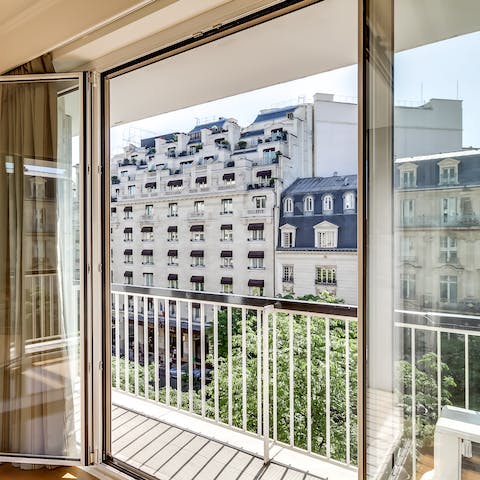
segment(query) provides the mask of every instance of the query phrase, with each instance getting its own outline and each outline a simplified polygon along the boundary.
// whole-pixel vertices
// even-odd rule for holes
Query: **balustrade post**
[[[262,397],[263,409],[263,427],[262,431],[264,446],[264,464],[268,464],[270,461],[270,441],[269,437],[270,429],[270,414],[269,410],[270,404],[269,392],[270,388],[269,357],[269,318],[274,310],[274,305],[264,307],[262,314],[263,316],[262,334],[263,364],[263,393]]]

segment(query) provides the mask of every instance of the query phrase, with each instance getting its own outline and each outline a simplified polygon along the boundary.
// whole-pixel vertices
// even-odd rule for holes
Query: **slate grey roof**
[[[264,134],[264,129],[256,129],[258,130],[254,130],[246,132],[241,133],[240,137],[243,138],[245,138],[253,136],[259,136]]]
[[[480,155],[478,150],[473,150],[470,152],[466,151],[462,152],[454,152],[435,155],[413,157],[406,159],[400,159],[395,162],[394,182],[396,189],[400,188],[400,172],[399,167],[406,163],[412,163],[417,165],[416,176],[416,186],[411,189],[445,189],[445,185],[440,185],[440,175],[439,162],[450,157],[459,161],[458,168],[458,185],[465,186],[475,186],[480,184]]]
[[[280,226],[287,224],[296,227],[296,250],[304,250],[315,249],[314,226],[324,221],[328,221],[338,227],[338,242],[336,250],[351,251],[357,249],[357,213],[343,213],[343,196],[345,192],[357,192],[357,175],[299,178],[283,192],[281,206]],[[331,193],[333,198],[333,214],[323,213],[322,198],[325,193]],[[314,202],[314,211],[308,214],[303,211],[304,206],[303,201],[306,195],[312,195]],[[294,207],[292,214],[285,214],[283,200],[287,197],[292,198]],[[281,245],[281,230],[279,230],[278,244]],[[290,250],[279,247],[278,250]]]
[[[286,117],[288,113],[293,113],[298,106],[288,106],[290,107],[285,107],[271,110],[265,113],[260,113],[255,119],[253,123],[257,123],[275,119],[277,118]]]
[[[174,136],[179,134],[179,132],[171,132],[171,133],[159,135],[141,140],[141,147],[147,148],[151,148],[155,147],[155,139],[160,138],[162,138],[166,140],[171,140],[175,137]]]
[[[222,117],[220,117],[217,121],[197,125],[188,133],[194,133],[203,129],[211,129],[214,127],[218,127],[218,128],[222,127],[227,120],[226,118]]]
[[[337,175],[339,176],[321,177],[299,178],[282,193],[284,197],[298,194],[319,193],[323,193],[328,191],[345,190],[357,190],[357,175],[345,175],[347,176]]]

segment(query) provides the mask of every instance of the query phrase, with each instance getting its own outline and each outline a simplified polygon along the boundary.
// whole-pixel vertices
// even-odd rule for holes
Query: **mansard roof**
[[[258,114],[253,123],[258,123],[279,118],[286,117],[290,113],[294,112],[298,106],[297,104],[296,106],[292,106],[274,109],[263,111],[259,114]]]
[[[332,215],[314,215],[308,216],[304,215],[284,216],[280,217],[280,228],[285,225],[289,225],[296,228],[295,249],[300,250],[311,249],[315,248],[315,231],[314,227],[320,224],[327,225],[325,222],[338,227],[338,239],[337,250],[355,250],[357,247],[357,214],[334,214]],[[279,237],[279,245],[282,244]]]
[[[253,136],[259,136],[264,134],[264,129],[257,129],[255,130],[248,131],[246,132],[242,132],[240,136],[241,138],[245,138]]]
[[[223,127],[223,126],[227,120],[226,118],[222,117],[220,117],[217,121],[206,123],[196,125],[189,133],[194,133],[199,131],[203,129],[211,129],[215,127],[219,128]]]
[[[458,185],[462,186],[475,185],[480,185],[480,149],[461,150],[463,151],[441,153],[439,154],[402,158],[395,160],[395,185],[398,189],[400,182],[400,170],[403,165],[416,165],[416,187],[411,188],[445,188],[445,186],[440,184],[440,166],[450,159],[458,161]]]
[[[169,133],[147,138],[141,140],[141,147],[146,148],[151,148],[155,147],[155,141],[157,138],[161,138],[167,141],[169,140],[173,140],[175,136],[179,134],[179,132],[172,132],[170,133]]]
[[[298,195],[315,194],[331,192],[340,190],[345,191],[355,191],[357,188],[357,175],[346,175],[344,176],[336,175],[329,177],[319,177],[299,178],[283,192],[283,197]]]

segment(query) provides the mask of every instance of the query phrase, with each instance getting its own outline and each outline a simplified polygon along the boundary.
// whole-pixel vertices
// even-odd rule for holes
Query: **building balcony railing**
[[[480,216],[475,214],[459,214],[457,215],[421,215],[401,218],[399,224],[400,227],[436,227],[440,228],[457,227],[480,227]]]
[[[202,219],[206,217],[205,212],[203,211],[193,211],[189,213],[188,217],[191,219]]]
[[[253,166],[265,166],[269,165],[278,164],[279,162],[279,156],[276,154],[268,156],[266,156],[253,162]]]
[[[248,184],[247,186],[247,190],[252,190],[268,188],[273,188],[274,186],[274,182],[272,181],[267,183],[262,183],[256,184],[258,183],[252,184]]]
[[[443,304],[440,312],[408,310],[396,310],[395,326],[398,339],[403,342],[405,351],[410,352],[407,356],[400,349],[400,358],[396,359],[399,365],[405,366],[407,374],[404,380],[408,388],[416,385],[416,388],[404,393],[401,402],[404,413],[404,429],[413,428],[413,432],[423,431],[423,444],[434,443],[434,427],[441,414],[443,408],[446,404],[470,409],[476,397],[471,392],[477,392],[477,383],[472,368],[479,353],[480,339],[480,317],[475,309],[475,314],[469,315],[462,313],[447,313]],[[422,446],[418,444],[418,435],[412,437],[412,468],[414,472],[421,468],[419,458],[422,453]],[[451,398],[445,395],[441,380],[443,376],[450,376],[452,382],[462,385],[460,389],[456,389]],[[430,403],[425,401],[424,388],[429,379],[434,386]],[[432,365],[431,378],[426,373],[427,365]],[[456,354],[452,358],[452,351],[462,352]],[[418,412],[414,416],[406,412]],[[421,345],[420,351],[416,350],[417,345]],[[430,434],[424,434],[429,430]]]
[[[247,209],[247,215],[254,215],[265,216],[267,213],[267,209],[265,208],[260,208],[256,209]]]
[[[356,450],[356,366],[351,360],[356,357],[357,321],[356,307],[276,299],[119,285],[112,285],[112,384],[114,392],[127,392],[135,397],[149,399],[167,408],[185,412],[206,422],[244,434],[244,451],[253,442],[263,444],[263,456],[267,462],[279,448],[312,456],[323,461],[332,460],[346,472],[344,478],[355,478]],[[325,358],[317,360],[318,352],[313,349],[324,343]],[[325,388],[313,388],[319,377],[325,379]],[[322,422],[315,421],[315,415],[322,415]]]

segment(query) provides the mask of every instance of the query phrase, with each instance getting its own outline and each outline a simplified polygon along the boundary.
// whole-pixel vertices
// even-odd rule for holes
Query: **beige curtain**
[[[33,83],[0,84],[0,403],[1,427],[0,452],[13,454],[67,456],[71,450],[72,436],[66,427],[67,402],[71,402],[72,393],[66,391],[67,385],[68,367],[53,368],[47,367],[53,362],[49,353],[26,354],[25,343],[33,338],[34,333],[43,327],[39,324],[33,325],[34,311],[42,309],[36,296],[37,285],[33,285],[30,273],[32,253],[40,239],[32,229],[31,210],[36,208],[36,199],[31,186],[31,179],[25,173],[25,165],[36,161],[51,162],[54,167],[57,159],[57,93],[52,83],[37,82]],[[50,56],[43,56],[8,73],[17,75],[54,72]],[[59,297],[50,291],[49,301],[55,313],[60,309],[52,303]],[[55,258],[51,260],[55,269]]]

